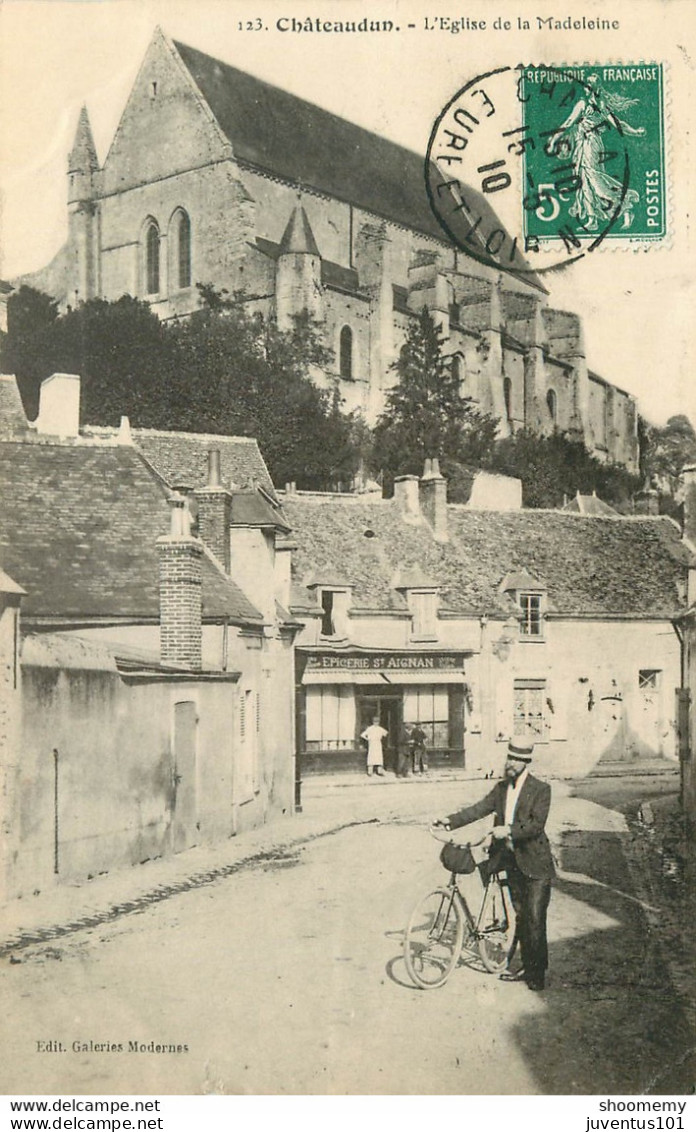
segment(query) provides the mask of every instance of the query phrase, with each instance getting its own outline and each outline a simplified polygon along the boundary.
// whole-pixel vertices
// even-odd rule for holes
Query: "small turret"
[[[86,106],[83,106],[80,113],[74,141],[68,160],[68,205],[83,203],[92,199],[94,190],[94,174],[100,169],[88,114]]]
[[[69,238],[74,254],[75,274],[68,290],[68,300],[72,303],[84,302],[95,297],[97,293],[98,266],[97,262],[98,250],[96,236],[97,221],[96,214],[96,178],[99,172],[99,164],[87,110],[84,106],[80,113],[73,145],[68,158],[68,206]]]
[[[305,311],[314,319],[321,320],[323,312],[323,290],[321,280],[321,258],[308,217],[299,200],[290,217],[280,244],[276,272],[276,316],[279,329],[286,330],[292,328],[293,317]]]

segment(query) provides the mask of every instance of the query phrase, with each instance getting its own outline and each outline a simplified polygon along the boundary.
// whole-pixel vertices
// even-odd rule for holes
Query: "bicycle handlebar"
[[[443,843],[448,843],[453,841],[451,834],[452,830],[445,830],[431,823],[428,829],[428,831],[433,838]],[[488,831],[477,841],[467,843],[469,848],[473,848],[482,844],[491,836]]]

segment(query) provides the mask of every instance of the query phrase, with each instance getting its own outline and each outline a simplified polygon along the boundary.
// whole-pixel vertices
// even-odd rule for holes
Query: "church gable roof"
[[[423,157],[313,104],[177,41],[173,44],[229,140],[237,159],[283,179],[312,188],[447,243],[447,239],[430,209],[425,188]],[[479,194],[466,190],[478,199]]]

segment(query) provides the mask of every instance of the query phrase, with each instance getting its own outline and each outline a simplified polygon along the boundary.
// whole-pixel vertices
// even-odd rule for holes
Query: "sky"
[[[456,9],[408,0],[363,3],[350,0],[313,0],[300,6],[285,0],[38,0],[3,0],[0,12],[0,273],[4,279],[43,266],[59,248],[66,233],[66,162],[81,105],[87,105],[101,162],[105,157],[129,92],[156,25],[170,35],[424,154],[434,118],[466,80],[493,66],[548,62],[558,65],[656,60],[666,64],[669,237],[659,249],[602,251],[552,277],[550,303],[583,316],[589,367],[638,397],[640,411],[657,425],[676,413],[686,413],[696,424],[695,237],[690,207],[696,199],[696,160],[692,123],[696,106],[696,5],[689,0],[568,0],[562,14],[557,0],[472,0]],[[295,15],[337,19],[377,18],[417,24],[409,35],[349,35],[277,31],[276,19]],[[537,16],[566,16],[566,10],[575,17],[617,19],[618,30],[534,30]],[[488,24],[453,32],[425,21],[447,14]],[[516,31],[517,17],[529,19],[530,31]],[[258,17],[268,30],[245,30]]]

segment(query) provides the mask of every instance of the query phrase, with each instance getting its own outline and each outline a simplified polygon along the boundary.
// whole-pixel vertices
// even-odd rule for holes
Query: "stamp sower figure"
[[[411,731],[410,738],[412,746],[412,768],[414,774],[421,773],[426,773],[428,769],[426,743],[425,743],[427,736],[417,722]]]
[[[383,740],[389,733],[379,724],[379,717],[375,716],[371,725],[366,728],[360,737],[367,742],[367,774],[371,776],[373,772],[378,775],[384,775],[383,760]]]
[[[520,946],[523,969],[515,978],[524,979],[531,990],[543,990],[548,962],[546,919],[551,890],[551,881],[555,873],[550,846],[545,830],[551,797],[551,787],[529,773],[534,747],[511,743],[508,747],[503,779],[479,802],[441,819],[436,823],[450,829],[459,828],[489,814],[495,814],[490,867],[507,871],[512,899],[517,915],[517,938]]]

